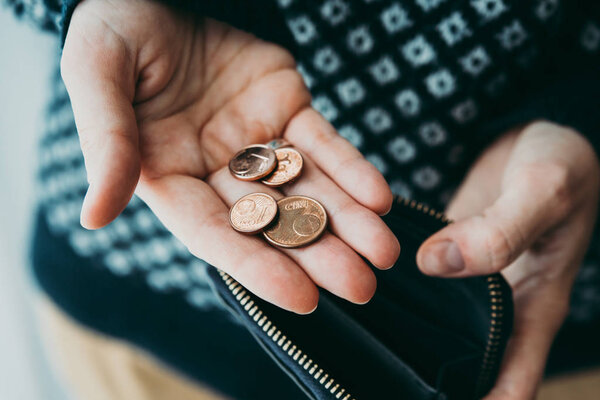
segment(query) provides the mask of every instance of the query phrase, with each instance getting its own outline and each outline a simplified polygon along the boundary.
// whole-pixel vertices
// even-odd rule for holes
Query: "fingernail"
[[[380,213],[380,217],[387,216],[385,215],[389,214],[393,207],[393,202],[392,202],[387,210],[388,211],[386,211],[381,214]]]
[[[318,307],[318,302],[313,309],[307,312],[296,312],[297,314],[302,315],[308,315],[314,312]]]
[[[443,241],[430,245],[425,256],[424,256],[422,268],[426,273],[433,274],[437,274],[454,273],[463,270],[465,266],[463,258],[458,245],[452,241]]]
[[[390,263],[386,265],[385,264],[379,265],[376,267],[382,270],[386,270],[390,269],[395,266],[398,260],[399,256],[401,252],[401,246],[397,238],[395,237],[394,236],[394,241],[392,245],[391,244],[392,249],[390,249],[391,255],[392,253],[394,258],[390,257]]]

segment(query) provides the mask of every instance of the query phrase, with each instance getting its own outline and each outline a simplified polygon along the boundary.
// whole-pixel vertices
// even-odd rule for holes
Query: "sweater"
[[[394,193],[443,210],[476,156],[499,135],[511,128],[540,118],[572,127],[585,135],[597,151],[600,147],[600,77],[598,72],[600,49],[600,7],[592,1],[539,0],[531,1],[503,0],[256,0],[162,0],[184,12],[215,18],[290,49],[312,95],[312,106],[327,119],[383,173]],[[217,301],[206,282],[206,263],[192,256],[164,227],[141,200],[134,198],[120,217],[103,229],[88,232],[79,225],[80,206],[88,185],[69,100],[57,70],[53,97],[47,112],[47,128],[40,141],[38,222],[32,248],[34,273],[40,286],[64,311],[83,324],[144,349],[181,372],[234,398],[266,398],[262,387],[268,382],[272,398],[303,398],[301,394]],[[600,349],[595,343],[600,333],[600,274],[599,233],[595,233],[574,287],[570,314],[557,338],[548,365],[548,373],[599,363]],[[65,37],[72,12],[79,1],[39,0],[3,0],[37,25]],[[249,375],[247,365],[259,366]]]

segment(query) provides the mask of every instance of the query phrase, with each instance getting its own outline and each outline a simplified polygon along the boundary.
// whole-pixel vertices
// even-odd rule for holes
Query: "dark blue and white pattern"
[[[544,54],[558,36],[572,38],[571,46],[591,55],[600,51],[600,19],[589,16],[572,16],[564,0],[517,1],[513,0],[329,0],[323,1],[277,0],[278,5],[297,46],[295,50],[299,70],[312,93],[314,108],[335,125],[340,134],[360,150],[387,178],[394,193],[426,202],[441,209],[448,201],[483,140],[481,133],[490,121],[501,119],[524,93],[533,98],[535,93],[522,88],[523,81],[535,77],[546,61]],[[87,185],[82,157],[67,95],[57,76],[56,96],[48,112],[48,129],[40,146],[40,201],[53,235],[64,237],[79,256],[98,261],[119,280],[141,275],[156,293],[181,293],[192,306],[204,309],[217,306],[204,277],[205,263],[191,256],[185,247],[167,231],[141,201],[134,198],[123,214],[107,227],[97,231],[85,231],[79,224],[80,207]],[[600,244],[596,237],[577,282],[571,319],[581,321],[600,317],[600,275],[595,248]],[[60,6],[52,2],[3,0],[48,29],[60,25]],[[573,23],[565,27],[564,20],[571,18]]]
[[[58,33],[63,25],[62,12],[61,14],[62,0],[0,0],[0,5],[5,6],[12,9],[18,17],[23,16],[26,21],[41,29]]]
[[[126,279],[134,275],[145,276],[146,284],[158,293],[181,292],[192,306],[204,309],[217,306],[217,300],[212,294],[205,275],[207,264],[193,256],[181,242],[168,232],[146,205],[135,196],[122,214],[107,227],[92,232],[80,227],[79,220],[82,201],[88,186],[85,169],[67,93],[61,81],[57,75],[53,92],[55,96],[48,113],[48,129],[39,151],[41,168],[38,192],[50,228],[55,235],[64,236],[77,255],[85,259],[94,260],[112,272],[116,278]]]

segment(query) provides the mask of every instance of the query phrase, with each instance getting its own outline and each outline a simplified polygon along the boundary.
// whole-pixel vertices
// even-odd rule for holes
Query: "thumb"
[[[85,30],[80,29],[75,13],[64,47],[61,63],[61,73],[70,97],[83,153],[90,186],[86,195],[82,209],[81,222],[84,227],[91,229],[99,228],[111,222],[125,207],[131,198],[136,187],[140,171],[137,124],[132,104],[135,86],[133,61],[129,59],[128,52],[123,43],[105,29],[95,29],[94,24],[86,26]]]
[[[488,274],[496,272],[511,264],[524,250],[528,248],[546,231],[564,217],[570,208],[566,197],[566,174],[555,169],[539,165],[522,167],[494,203],[479,214],[451,224],[428,239],[421,247],[417,255],[417,263],[423,272],[432,275],[451,276],[456,277]]]

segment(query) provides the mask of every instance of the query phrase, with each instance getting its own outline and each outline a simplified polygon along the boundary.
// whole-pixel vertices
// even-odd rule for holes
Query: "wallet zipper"
[[[487,285],[490,303],[490,324],[486,346],[482,360],[482,362],[475,388],[475,392],[477,396],[481,395],[490,385],[491,374],[497,368],[499,360],[499,347],[501,342],[503,310],[503,306],[502,302],[503,294],[502,287],[497,276],[489,276],[487,279]],[[395,201],[401,205],[420,211],[447,224],[452,222],[442,213],[422,203],[398,196]]]
[[[306,371],[319,384],[326,390],[330,392],[336,399],[345,400],[357,400],[328,373],[322,368],[290,339],[280,330],[276,327],[255,302],[252,297],[244,287],[225,272],[218,270],[221,277],[229,290],[237,301],[252,319],[283,352],[287,354],[290,360],[295,362]]]
[[[476,387],[476,392],[478,395],[489,389],[491,376],[492,372],[497,369],[499,361],[499,348],[501,340],[503,312],[502,295],[502,286],[500,285],[498,276],[489,276],[487,279],[489,293],[490,303],[491,318],[488,338]]]
[[[236,300],[252,319],[283,352],[287,354],[289,358],[303,368],[319,384],[337,399],[346,400],[356,400],[346,389],[336,382],[334,378],[322,368],[279,329],[273,323],[255,302],[245,288],[228,274],[218,269],[221,277],[229,290]],[[489,386],[492,371],[497,367],[502,325],[503,308],[502,301],[502,289],[497,276],[491,276],[487,278],[490,303],[491,322],[486,346],[480,371],[476,385],[476,391],[478,395]],[[424,213],[447,224],[452,222],[444,214],[422,203],[398,196],[394,198],[396,203]]]

